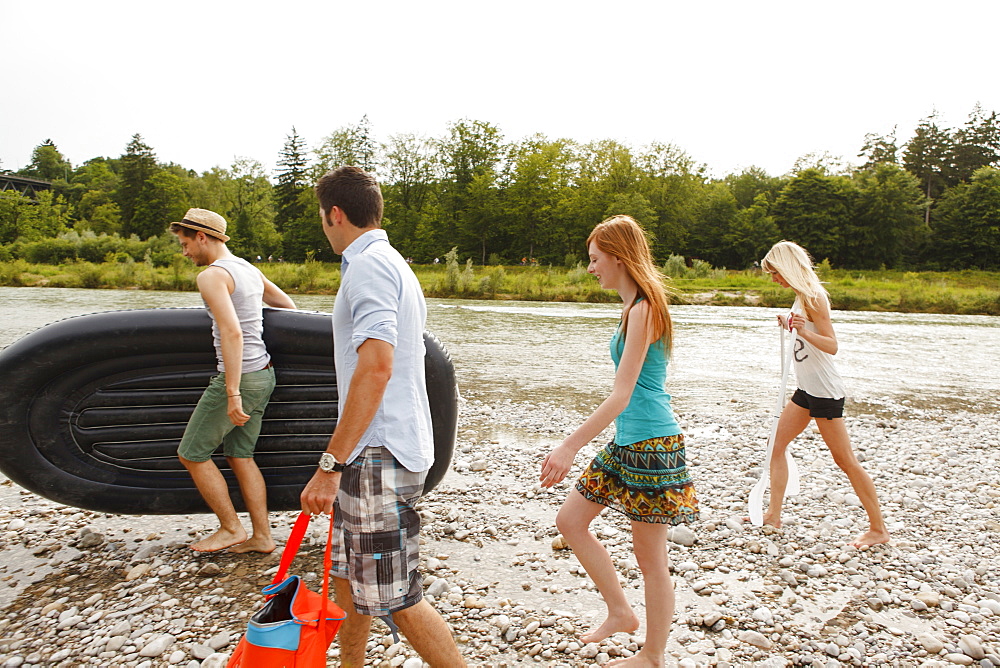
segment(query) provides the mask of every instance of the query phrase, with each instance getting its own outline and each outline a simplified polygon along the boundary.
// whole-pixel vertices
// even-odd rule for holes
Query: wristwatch
[[[338,462],[333,455],[328,452],[324,452],[319,459],[319,469],[326,473],[341,472],[345,469],[346,465],[345,463]]]

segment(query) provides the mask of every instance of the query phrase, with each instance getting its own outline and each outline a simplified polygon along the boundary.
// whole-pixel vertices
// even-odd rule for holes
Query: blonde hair
[[[587,238],[587,248],[594,242],[598,249],[619,259],[639,288],[637,297],[645,298],[649,305],[649,315],[655,340],[663,342],[669,351],[672,343],[672,322],[668,308],[669,300],[664,284],[664,276],[655,265],[645,233],[632,217],[625,215],[617,215],[608,218],[596,226]],[[627,333],[627,315],[633,303],[625,306],[622,322],[623,336]]]
[[[766,255],[761,262],[761,268],[765,271],[778,273],[802,299],[807,310],[812,310],[818,305],[819,301],[828,295],[813,267],[812,259],[804,248],[793,242],[782,240],[774,245]]]

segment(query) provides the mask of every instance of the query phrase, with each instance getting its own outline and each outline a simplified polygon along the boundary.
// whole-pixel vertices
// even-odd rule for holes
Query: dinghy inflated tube
[[[187,422],[216,367],[209,315],[202,307],[107,312],[70,318],[45,326],[0,351],[0,471],[22,487],[56,502],[94,511],[130,514],[180,514],[210,512],[175,453]],[[268,486],[268,508],[275,510],[300,509],[299,494],[312,475],[337,421],[337,394],[330,315],[314,312],[264,308],[264,339],[275,368],[277,385],[265,413],[255,458]],[[439,340],[425,332],[425,370],[434,434],[435,461],[426,479],[425,493],[441,481],[450,463],[457,431],[458,396],[453,363]],[[216,455],[238,509],[244,509],[235,478],[221,455]]]

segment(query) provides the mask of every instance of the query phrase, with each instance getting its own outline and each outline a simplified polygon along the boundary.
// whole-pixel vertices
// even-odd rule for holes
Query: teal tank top
[[[673,436],[682,433],[671,407],[671,396],[666,392],[665,385],[669,360],[665,344],[662,340],[653,343],[649,347],[628,406],[615,420],[616,428],[615,442],[621,447],[652,438]],[[617,370],[624,347],[624,337],[620,326],[610,342],[611,356]]]

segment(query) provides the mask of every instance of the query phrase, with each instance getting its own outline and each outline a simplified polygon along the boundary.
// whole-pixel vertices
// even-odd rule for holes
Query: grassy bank
[[[936,313],[1000,315],[1000,273],[972,271],[950,272],[920,272],[825,270],[820,272],[827,285],[835,309]],[[438,264],[413,266],[427,296],[444,298],[511,299],[535,301],[609,302],[617,300],[616,294],[602,290],[582,265],[572,269],[560,267],[479,267]],[[0,263],[0,285],[194,291],[198,269],[180,255],[168,268],[141,262],[96,263],[78,262],[60,265],[30,264],[21,260]],[[791,292],[775,287],[767,275],[752,271],[686,270],[672,267],[675,278],[671,281],[676,303],[700,303],[724,305],[788,306]],[[333,294],[338,290],[340,278],[339,265],[316,262],[298,263],[266,263],[259,265],[266,275],[288,292],[296,294]]]

